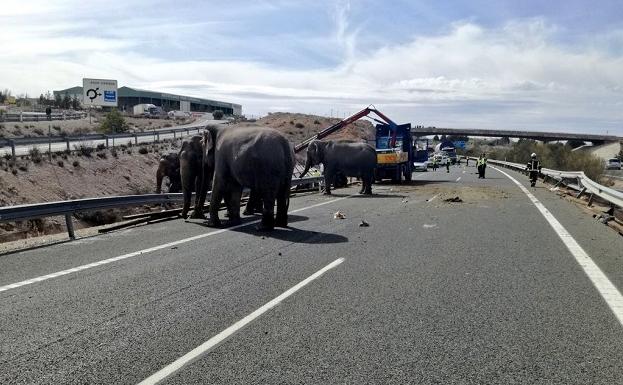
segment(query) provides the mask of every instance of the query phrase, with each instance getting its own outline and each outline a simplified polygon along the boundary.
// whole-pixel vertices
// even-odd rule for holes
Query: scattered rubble
[[[340,211],[337,211],[334,215],[334,219],[344,219],[346,218],[344,214]]]
[[[361,224],[360,222],[359,227],[369,227],[369,225],[366,221],[362,220],[361,219]]]
[[[464,201],[459,197],[457,195],[456,197],[444,199],[445,202],[455,202],[460,203]]]

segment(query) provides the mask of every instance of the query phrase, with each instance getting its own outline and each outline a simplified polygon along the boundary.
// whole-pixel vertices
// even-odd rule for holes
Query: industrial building
[[[124,111],[131,111],[135,105],[147,103],[162,107],[164,111],[178,110],[192,112],[211,112],[217,110],[221,110],[227,115],[233,115],[237,116],[242,115],[242,106],[238,104],[180,95],[145,90],[123,86],[118,89],[118,109]],[[81,86],[77,86],[62,90],[53,91],[55,97],[59,94],[62,98],[67,94],[71,99],[75,96],[83,103],[83,91]]]

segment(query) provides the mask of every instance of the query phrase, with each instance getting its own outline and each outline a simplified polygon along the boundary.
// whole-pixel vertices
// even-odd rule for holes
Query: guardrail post
[[[8,140],[9,143],[11,147],[11,152],[13,160],[14,162],[16,158],[15,149],[15,142],[12,140]]]
[[[160,142],[160,132],[158,132],[156,133],[157,137],[157,142]]]
[[[70,239],[73,240],[75,239],[74,227],[73,226],[72,216],[70,213],[66,213],[68,214],[65,214],[66,225],[68,233]]]
[[[174,137],[174,140],[176,140],[176,132],[174,129],[173,133]]]
[[[138,145],[138,135],[135,133],[134,132],[135,145]]]
[[[190,134],[189,130],[190,131],[187,127],[186,132],[188,137]]]
[[[592,206],[594,194],[592,192],[589,197],[589,199],[587,205],[588,206]]]
[[[108,135],[104,135],[105,139],[105,144],[106,148],[109,148],[109,139]]]
[[[580,192],[576,195],[576,198],[580,198],[586,191],[586,189],[587,188],[583,187]]]
[[[23,112],[20,112],[19,117],[19,121],[22,122],[23,122]]]

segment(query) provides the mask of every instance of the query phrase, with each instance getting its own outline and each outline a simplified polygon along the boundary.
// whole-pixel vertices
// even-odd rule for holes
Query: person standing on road
[[[446,168],[448,174],[450,171],[450,158],[446,158]]]
[[[485,177],[485,172],[487,161],[487,160],[484,153],[478,158],[477,162],[477,166],[479,177],[484,179]]]
[[[433,171],[436,171],[437,169],[437,159],[435,155],[432,160],[432,165]]]
[[[530,162],[528,162],[526,169],[529,173],[529,180],[530,178],[531,187],[534,187],[536,183],[537,179],[542,167],[539,160],[538,161],[537,155],[536,153],[532,153]]]

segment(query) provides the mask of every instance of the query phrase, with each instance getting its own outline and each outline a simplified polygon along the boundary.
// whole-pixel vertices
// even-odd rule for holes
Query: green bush
[[[138,151],[139,153],[144,155],[148,153],[149,152],[147,148],[143,147],[141,147]]]
[[[591,179],[598,181],[603,173],[605,165],[603,160],[595,156],[588,152],[578,151],[572,152],[572,146],[556,143],[551,143],[545,144],[530,140],[521,139],[517,142],[508,150],[497,150],[491,151],[488,155],[489,158],[524,164],[528,163],[531,153],[537,153],[543,167],[563,171],[582,171]]]
[[[297,128],[303,128],[305,127],[304,124],[300,123],[296,123],[295,126]]]
[[[33,162],[38,164],[39,163],[43,160],[41,151],[36,147],[33,147],[29,150],[29,154]]]
[[[107,133],[113,133],[124,132],[128,130],[129,128],[122,114],[118,110],[114,109],[111,112],[107,113],[104,119],[99,128],[100,132]]]
[[[216,110],[212,112],[213,117],[215,120],[219,120],[223,119],[224,115],[223,111],[219,110]]]

